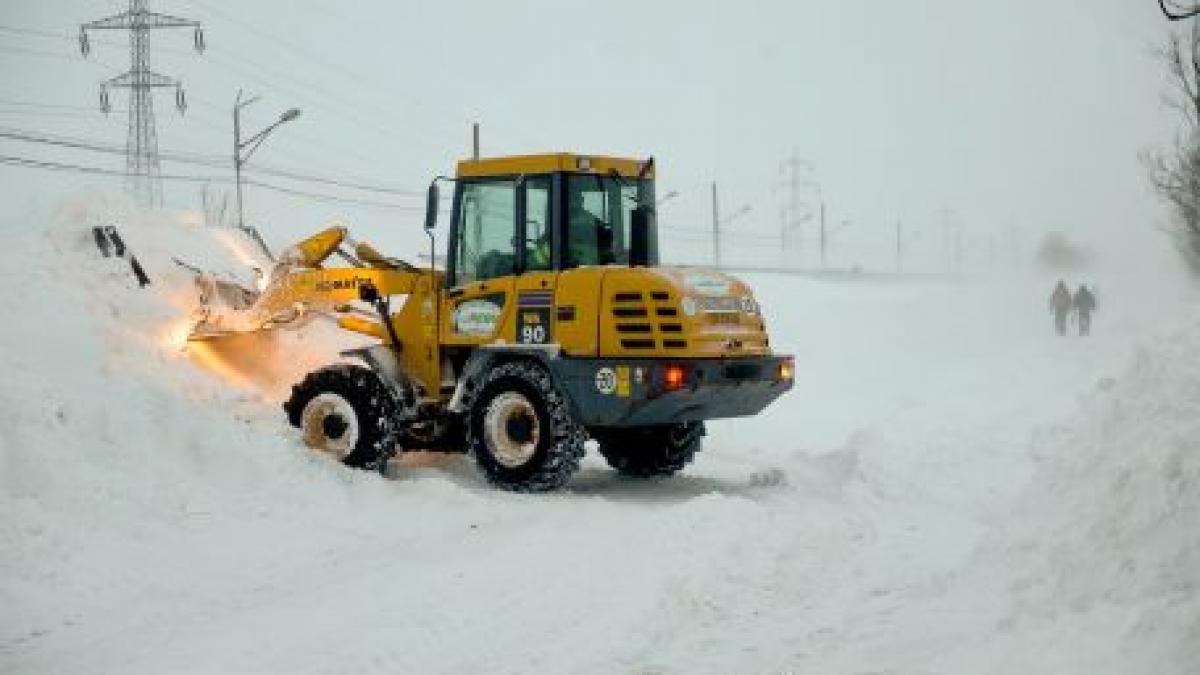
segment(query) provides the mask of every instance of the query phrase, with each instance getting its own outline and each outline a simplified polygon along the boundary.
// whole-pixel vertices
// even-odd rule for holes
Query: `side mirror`
[[[427,207],[424,227],[426,231],[431,231],[435,228],[436,224],[440,199],[438,186],[436,180],[429,185],[427,196]]]
[[[651,221],[652,207],[641,205],[632,210],[630,218],[630,245],[629,264],[634,267],[642,267],[649,266],[651,261]]]

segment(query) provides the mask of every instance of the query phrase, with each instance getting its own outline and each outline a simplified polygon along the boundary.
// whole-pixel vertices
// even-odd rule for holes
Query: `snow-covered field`
[[[124,223],[121,228],[157,283],[140,291],[119,261],[100,259],[85,228],[96,204],[67,206],[49,229],[8,227],[0,258],[0,507],[0,672],[20,673],[630,672],[635,673],[1197,673],[1200,664],[1200,297],[1156,265],[1142,274],[1096,276],[1100,305],[1092,338],[1055,338],[1044,306],[1051,279],[1014,277],[956,282],[836,282],[766,275],[748,276],[767,312],[774,345],[797,356],[797,389],[759,418],[712,423],[703,455],[679,478],[646,484],[619,478],[594,456],[562,494],[527,496],[489,490],[465,457],[418,456],[394,463],[386,477],[352,471],[305,450],[278,410],[278,386],[331,356],[337,336],[325,332],[257,344],[262,357],[214,373],[215,355],[178,350],[189,280],[167,256],[221,257],[210,233],[166,222]]]

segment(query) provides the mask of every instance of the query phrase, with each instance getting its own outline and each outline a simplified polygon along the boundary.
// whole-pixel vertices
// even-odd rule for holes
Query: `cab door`
[[[520,252],[518,263],[520,272],[515,280],[516,304],[511,325],[504,326],[505,339],[518,344],[535,345],[546,345],[557,343],[554,327],[554,301],[557,273],[557,264],[554,210],[552,206],[552,178],[549,174],[525,177],[519,184],[517,194],[517,230]]]
[[[489,343],[503,337],[503,328],[512,322],[514,299],[514,276],[518,269],[517,226],[517,182],[514,177],[460,181],[456,193],[452,226],[446,311],[442,312],[441,329],[443,344],[454,346],[475,346]]]

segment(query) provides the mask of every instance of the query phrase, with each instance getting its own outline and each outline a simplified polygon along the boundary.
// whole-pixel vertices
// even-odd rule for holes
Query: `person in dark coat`
[[[1049,308],[1054,313],[1055,330],[1058,335],[1065,335],[1067,324],[1067,318],[1072,305],[1072,297],[1063,280],[1059,279],[1049,299]]]
[[[1081,284],[1075,294],[1072,303],[1077,319],[1080,337],[1090,335],[1091,313],[1095,310],[1096,302],[1094,295],[1088,290],[1086,286]]]

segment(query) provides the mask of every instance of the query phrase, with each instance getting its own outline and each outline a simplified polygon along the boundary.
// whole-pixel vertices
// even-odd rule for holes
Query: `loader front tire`
[[[301,429],[306,446],[332,454],[347,466],[368,470],[381,470],[395,451],[399,435],[395,422],[397,403],[374,371],[357,365],[339,364],[322,368],[309,374],[293,388],[291,398],[282,405],[291,424]]]
[[[545,492],[563,487],[575,472],[585,451],[586,433],[574,419],[567,401],[544,368],[530,361],[513,361],[493,368],[482,380],[469,410],[467,422],[467,448],[490,483],[503,489],[520,492]]]
[[[690,422],[685,423],[629,428],[592,429],[592,434],[598,443],[600,452],[612,468],[624,475],[640,478],[669,476],[683,469],[701,448],[705,428],[703,422]]]

